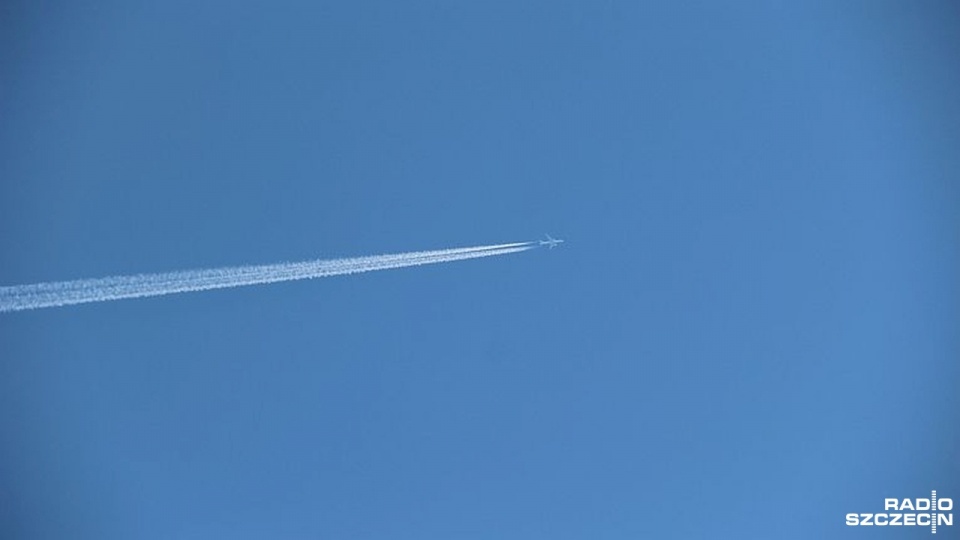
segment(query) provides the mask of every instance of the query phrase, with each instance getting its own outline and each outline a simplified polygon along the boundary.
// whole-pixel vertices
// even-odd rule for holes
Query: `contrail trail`
[[[0,287],[0,312],[8,312],[141,297],[314,278],[441,263],[516,253],[535,248],[533,241],[495,245],[348,258],[247,266],[218,268],[123,276]]]

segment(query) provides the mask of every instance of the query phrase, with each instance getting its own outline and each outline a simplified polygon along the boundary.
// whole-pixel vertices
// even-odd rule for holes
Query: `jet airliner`
[[[540,240],[539,243],[540,246],[547,246],[551,249],[555,248],[560,244],[565,242],[561,239],[556,239],[552,238],[549,234],[546,234],[546,240]]]

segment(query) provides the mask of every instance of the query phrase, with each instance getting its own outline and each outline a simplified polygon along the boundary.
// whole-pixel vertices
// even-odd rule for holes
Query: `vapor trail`
[[[536,247],[532,242],[506,244],[337,259],[181,271],[56,282],[0,287],[0,312],[16,311],[150,296],[314,278],[441,263],[521,252]]]

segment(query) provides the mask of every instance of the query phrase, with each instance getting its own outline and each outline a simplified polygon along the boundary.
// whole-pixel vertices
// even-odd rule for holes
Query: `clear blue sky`
[[[934,489],[960,500],[960,333],[960,11],[953,2],[457,2],[14,2],[0,12],[0,285],[100,276],[529,240],[548,232],[568,241],[561,249],[366,275],[9,314],[0,317],[0,534],[3,538],[343,538],[360,539],[913,538],[929,530],[847,529],[843,514],[878,510],[883,497],[920,497]]]

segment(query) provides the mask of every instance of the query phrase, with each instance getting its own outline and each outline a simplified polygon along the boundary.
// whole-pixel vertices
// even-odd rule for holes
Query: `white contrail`
[[[14,311],[178,293],[357,273],[448,262],[521,252],[537,247],[532,241],[507,244],[349,258],[249,266],[231,267],[112,277],[0,287],[0,312]]]

